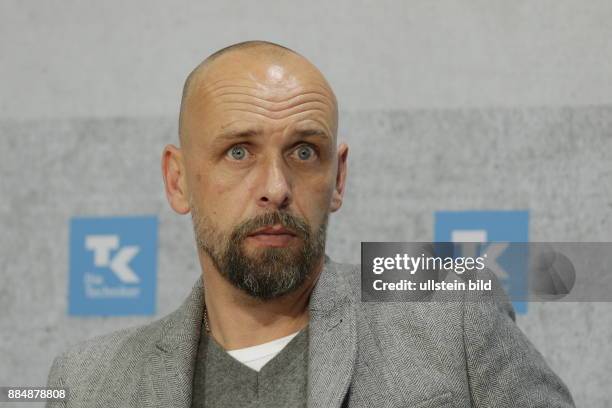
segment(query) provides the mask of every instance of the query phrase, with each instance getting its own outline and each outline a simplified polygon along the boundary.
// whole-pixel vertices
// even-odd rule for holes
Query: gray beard
[[[208,254],[218,271],[233,285],[255,298],[266,300],[274,299],[294,291],[298,288],[309,278],[324,255],[328,214],[319,228],[314,234],[305,220],[282,211],[267,213],[253,218],[239,224],[228,237],[215,229],[209,219],[199,215],[192,204],[191,209],[197,247]],[[257,229],[276,224],[280,224],[294,232],[302,241],[300,248],[266,248],[253,255],[248,255],[243,249],[244,241],[248,235]]]

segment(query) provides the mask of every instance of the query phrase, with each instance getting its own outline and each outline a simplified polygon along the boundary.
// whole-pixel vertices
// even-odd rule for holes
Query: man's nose
[[[268,161],[264,166],[262,177],[263,177],[261,188],[257,202],[259,206],[276,210],[285,208],[292,202],[290,181],[283,160],[279,158]]]

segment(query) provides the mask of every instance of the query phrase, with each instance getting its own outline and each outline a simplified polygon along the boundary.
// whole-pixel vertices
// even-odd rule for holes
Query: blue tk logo
[[[105,316],[150,315],[155,313],[156,278],[157,262],[157,218],[153,216],[125,217],[72,218],[70,227],[69,314],[81,316]]]
[[[512,245],[512,243],[528,243],[528,211],[440,211],[435,213],[435,242],[451,242],[474,243],[474,245],[464,244],[462,250],[462,256],[476,256],[487,253],[487,267],[494,273],[510,297],[520,298],[527,293],[527,264],[513,261],[514,259],[526,260],[526,256],[522,253],[517,253],[526,250],[525,245]],[[527,302],[512,302],[517,313],[523,314],[527,312]]]

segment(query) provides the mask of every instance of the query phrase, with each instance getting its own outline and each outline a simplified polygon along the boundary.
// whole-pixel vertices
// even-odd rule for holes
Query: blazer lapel
[[[357,351],[356,342],[356,327],[354,303],[354,299],[350,294],[350,288],[345,280],[341,277],[334,263],[326,256],[324,268],[310,299],[310,326],[308,380],[308,408],[320,407],[331,408],[341,406],[350,384]]]
[[[152,390],[155,407],[163,407],[190,408],[192,400],[192,386],[195,361],[199,342],[202,320],[202,281],[201,276],[194,286],[190,295],[181,306],[181,307],[171,314],[165,324],[157,341],[145,374]]]

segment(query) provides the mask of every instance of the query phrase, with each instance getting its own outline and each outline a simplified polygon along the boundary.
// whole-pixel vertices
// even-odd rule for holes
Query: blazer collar
[[[356,329],[354,301],[347,278],[342,276],[337,264],[326,255],[323,269],[311,295],[309,306],[310,317],[309,330],[308,407],[340,407],[348,389],[356,356]],[[160,335],[155,344],[157,351],[153,356],[150,365],[156,367],[150,374],[149,379],[153,384],[153,389],[160,390],[158,394],[159,406],[172,406],[186,408],[191,406],[193,374],[202,325],[203,284],[201,276],[196,282],[190,294],[180,307],[166,318],[162,326]]]
[[[159,337],[155,344],[155,349],[148,364],[149,368],[147,381],[156,393],[151,399],[151,407],[160,408],[164,407],[189,408],[192,402],[192,387],[195,364],[202,325],[203,295],[201,276],[196,282],[190,294],[179,308],[164,319]]]
[[[310,313],[309,340],[308,393],[308,407],[340,407],[347,393],[352,376],[357,351],[356,336],[355,298],[352,294],[348,276],[343,276],[338,264],[331,261],[326,255],[324,268],[312,293],[309,308]]]

